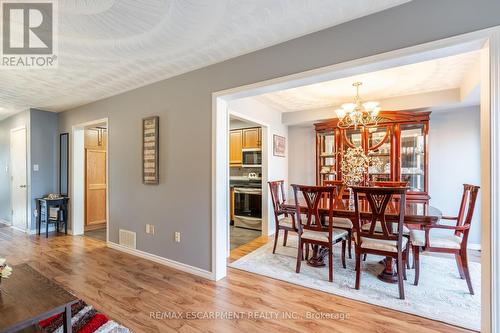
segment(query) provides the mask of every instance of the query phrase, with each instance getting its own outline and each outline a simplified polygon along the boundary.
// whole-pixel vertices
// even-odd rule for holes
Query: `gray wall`
[[[60,115],[60,132],[69,132],[72,125],[109,116],[109,151],[110,241],[118,242],[118,228],[136,231],[138,249],[204,269],[211,270],[211,206],[211,96],[212,92],[261,81],[431,41],[500,24],[500,1],[496,0],[415,0],[410,3],[233,59],[65,112]],[[160,151],[161,178],[159,186],[144,186],[141,182],[141,119],[149,115],[159,115],[161,132]],[[156,224],[156,235],[152,237],[144,234],[145,223]],[[174,243],[173,231],[182,231],[182,243]]]
[[[11,196],[10,189],[11,185],[10,176],[10,165],[10,129],[17,128],[23,126],[28,127],[28,111],[24,111],[0,121],[0,219],[11,223]]]
[[[35,203],[34,199],[44,196],[49,193],[57,193],[58,155],[58,114],[35,109],[30,109],[30,157],[31,165],[29,169],[31,174],[31,194],[32,220],[31,229],[34,230],[36,228],[34,215]],[[34,164],[39,165],[39,171],[34,171]]]
[[[429,192],[431,197],[430,204],[438,208],[447,216],[456,216],[458,212],[464,183],[481,185],[481,160],[480,137],[480,106],[474,106],[432,113],[430,118],[429,141]],[[480,190],[469,238],[469,244],[481,245],[481,192]]]

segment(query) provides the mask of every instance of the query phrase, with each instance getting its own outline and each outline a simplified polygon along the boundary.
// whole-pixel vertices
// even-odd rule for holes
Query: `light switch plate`
[[[175,232],[175,242],[180,243],[181,239],[181,237],[180,239],[181,235],[180,232]]]
[[[39,171],[39,165],[38,164],[34,164],[33,167],[33,171]]]
[[[149,234],[154,235],[155,233],[155,226],[151,224],[146,224],[146,233]]]

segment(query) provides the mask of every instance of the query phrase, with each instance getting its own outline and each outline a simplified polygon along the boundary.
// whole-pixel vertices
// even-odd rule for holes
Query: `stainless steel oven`
[[[262,230],[262,192],[261,188],[235,187],[234,190],[234,223],[236,227],[240,227],[258,230]]]
[[[242,166],[245,167],[261,167],[262,163],[262,150],[259,148],[253,148],[249,149],[242,149],[242,153],[243,161]]]

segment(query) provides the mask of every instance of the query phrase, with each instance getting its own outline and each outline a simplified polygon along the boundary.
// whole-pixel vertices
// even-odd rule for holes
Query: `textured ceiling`
[[[334,107],[347,102],[352,102],[355,92],[352,83],[359,81],[364,84],[360,87],[360,96],[364,101],[373,100],[379,100],[389,98],[457,88],[461,86],[465,76],[479,60],[480,50],[439,59],[412,64],[340,79],[266,94],[256,97],[260,101],[286,112]]]
[[[59,68],[47,70],[2,70],[0,77],[0,112],[0,118],[30,106],[53,111],[60,111],[107,97],[198,68],[256,50],[409,1],[407,0],[216,0],[67,0],[59,2]]]

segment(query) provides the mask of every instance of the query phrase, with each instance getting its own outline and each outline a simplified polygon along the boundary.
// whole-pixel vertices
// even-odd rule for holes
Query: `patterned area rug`
[[[282,246],[282,240],[278,242],[276,254],[272,254],[272,242],[230,264],[231,267],[329,293],[372,304],[440,321],[469,329],[480,330],[481,315],[481,267],[479,263],[469,263],[475,295],[470,295],[465,280],[460,280],[454,258],[450,259],[438,257],[421,255],[419,286],[413,286],[414,270],[407,270],[407,280],[404,285],[405,291],[405,300],[399,300],[397,284],[388,284],[378,280],[377,275],[384,267],[378,262],[383,258],[373,255],[368,255],[367,261],[362,263],[361,285],[359,290],[354,289],[355,279],[355,259],[347,259],[347,269],[341,267],[340,249],[337,245],[334,250],[334,279],[333,283],[328,282],[328,267],[314,268],[302,262],[300,275],[295,273],[296,259],[296,238],[290,234],[286,248]]]
[[[78,333],[90,333],[94,332],[99,333],[132,333],[129,329],[111,320],[105,315],[96,311],[92,306],[87,305],[84,301],[81,300],[72,306],[72,331]],[[52,333],[63,333],[63,316],[61,313],[40,322],[39,325],[43,332]]]

